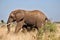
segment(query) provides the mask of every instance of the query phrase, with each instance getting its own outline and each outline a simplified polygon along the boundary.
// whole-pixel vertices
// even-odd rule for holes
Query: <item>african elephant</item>
[[[33,25],[39,29],[39,28],[45,24],[46,20],[48,20],[47,16],[45,14],[38,10],[29,11],[25,10],[15,10],[11,12],[8,19],[7,23],[8,25],[7,24],[8,32],[10,32],[10,27],[9,26],[10,24],[8,23],[15,22],[15,20],[17,24],[15,29],[15,33],[19,32],[19,31],[22,27],[24,24],[25,23],[28,25]]]

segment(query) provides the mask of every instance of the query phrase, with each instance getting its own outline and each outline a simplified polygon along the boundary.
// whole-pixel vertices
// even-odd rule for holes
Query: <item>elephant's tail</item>
[[[45,20],[48,20],[48,18],[45,18]]]
[[[46,23],[47,22],[49,22],[51,21],[47,18],[45,18]]]

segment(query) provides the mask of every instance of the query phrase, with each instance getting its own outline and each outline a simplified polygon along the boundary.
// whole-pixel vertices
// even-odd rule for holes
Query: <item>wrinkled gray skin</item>
[[[10,30],[10,26],[9,28],[10,24],[8,23],[15,22],[15,20],[17,24],[15,29],[15,33],[19,32],[19,31],[22,27],[24,24],[24,23],[29,25],[33,25],[39,29],[42,25],[43,27],[46,21],[47,20],[48,20],[46,16],[47,15],[44,15],[41,11],[37,10],[30,11],[22,10],[14,10],[16,11],[12,11],[9,16],[7,23],[8,25],[7,24],[8,32],[9,34]]]

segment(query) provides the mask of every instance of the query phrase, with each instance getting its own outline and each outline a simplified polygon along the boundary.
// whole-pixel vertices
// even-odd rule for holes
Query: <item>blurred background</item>
[[[51,21],[56,22],[56,21],[59,22],[60,20],[60,0],[0,0],[0,20],[5,20],[3,21],[7,22],[8,17],[11,11],[14,10],[18,9],[29,10],[39,10],[43,12]]]

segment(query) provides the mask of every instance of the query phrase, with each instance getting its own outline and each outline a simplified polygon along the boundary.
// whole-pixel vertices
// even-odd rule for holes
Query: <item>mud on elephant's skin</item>
[[[11,12],[8,19],[7,24],[9,24],[9,25],[7,25],[8,32],[10,32],[10,27],[9,26],[11,25],[8,23],[15,22],[15,20],[17,24],[15,29],[15,33],[19,32],[19,30],[23,27],[24,23],[29,25],[33,25],[37,28],[39,29],[39,28],[45,24],[46,20],[48,20],[48,19],[45,14],[38,10],[29,11],[25,10],[15,10]]]

